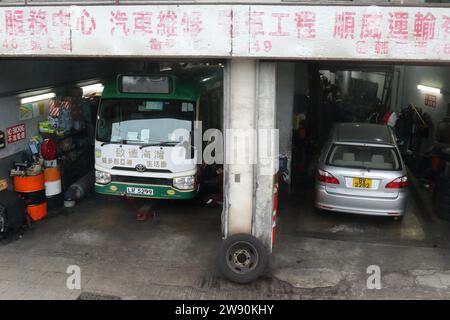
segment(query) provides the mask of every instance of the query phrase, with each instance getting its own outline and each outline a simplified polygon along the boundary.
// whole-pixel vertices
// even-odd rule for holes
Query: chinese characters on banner
[[[73,6],[67,7],[50,6],[46,7],[10,7],[0,8],[0,54],[64,55],[68,54],[79,55],[172,55],[223,55],[223,52],[229,52],[230,35],[226,37],[211,37],[211,34],[226,35],[225,29],[230,26],[229,7],[215,6],[213,10],[206,6]]]
[[[450,60],[450,8],[398,7],[388,7],[330,6],[326,7],[312,6],[250,6],[247,12],[233,13],[241,15],[234,20],[241,24],[236,28],[240,33],[235,35],[233,53],[240,56],[287,57],[362,59],[425,59]],[[242,33],[247,25],[248,35],[242,38]]]
[[[15,143],[16,142],[22,140],[26,138],[26,129],[25,124],[19,124],[7,128],[6,131],[7,140],[7,144]]]
[[[126,149],[121,147],[122,148],[116,148],[114,152],[108,156],[107,154],[101,158],[101,162],[106,165],[115,166],[126,166],[131,167],[139,163],[142,163],[143,158],[147,167],[149,168],[166,169],[168,166],[164,150],[160,149],[156,150],[151,150],[147,149],[139,152],[138,148],[131,148]],[[133,161],[136,159],[140,161],[137,162]]]
[[[79,55],[83,56],[103,55],[152,56],[257,57],[353,59],[450,60],[450,8],[375,6],[301,6],[269,5],[199,5],[90,6],[6,7],[0,9],[0,55]]]

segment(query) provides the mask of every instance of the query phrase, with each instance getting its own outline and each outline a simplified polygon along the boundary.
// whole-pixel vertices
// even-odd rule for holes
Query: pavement
[[[237,285],[226,280],[217,269],[217,254],[221,243],[220,228],[221,207],[206,207],[197,201],[159,202],[154,215],[146,222],[136,221],[136,209],[121,199],[93,195],[71,208],[65,208],[53,216],[38,223],[20,239],[0,247],[0,299],[78,299],[80,295],[126,299],[356,299],[450,299],[450,247],[447,241],[450,234],[450,224],[442,221],[428,221],[411,196],[405,220],[400,222],[385,218],[335,214],[317,214],[312,208],[312,190],[302,190],[280,205],[278,236],[267,272],[262,278],[249,285]],[[72,273],[67,273],[69,266],[79,266],[81,271],[81,289],[69,289],[67,283]],[[380,270],[380,289],[369,289],[367,284],[374,266]]]

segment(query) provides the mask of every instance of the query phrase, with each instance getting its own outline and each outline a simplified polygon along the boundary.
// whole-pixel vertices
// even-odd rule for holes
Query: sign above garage
[[[377,60],[411,60],[450,61],[450,8],[424,7],[329,6],[265,5],[185,5],[97,6],[78,6],[0,7],[0,56],[107,56],[204,57],[248,57],[316,59]]]

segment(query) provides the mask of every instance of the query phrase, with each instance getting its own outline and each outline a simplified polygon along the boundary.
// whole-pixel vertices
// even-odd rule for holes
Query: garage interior
[[[228,282],[218,271],[216,260],[222,237],[222,180],[216,175],[213,191],[204,193],[192,200],[158,201],[145,218],[138,221],[139,208],[147,202],[128,202],[118,197],[99,195],[90,190],[72,207],[64,207],[60,202],[43,220],[32,223],[31,228],[2,240],[0,270],[0,298],[79,298],[80,291],[67,291],[65,266],[74,264],[83,266],[83,292],[109,295],[121,298],[188,299],[196,298],[223,299],[326,297],[359,297],[367,293],[377,298],[377,292],[370,292],[354,279],[366,277],[363,266],[379,259],[387,261],[392,297],[405,296],[443,297],[450,283],[437,285],[429,268],[450,269],[450,229],[448,203],[442,201],[440,179],[448,169],[450,112],[449,67],[436,65],[406,65],[328,62],[293,62],[281,61],[276,63],[276,126],[279,131],[279,201],[275,242],[269,272],[263,278],[245,287]],[[38,125],[49,118],[49,100],[72,96],[73,105],[78,103],[88,110],[82,118],[85,124],[72,129],[73,139],[57,159],[67,165],[61,176],[63,193],[75,182],[93,170],[94,153],[93,138],[99,95],[96,86],[80,100],[81,87],[97,84],[116,74],[169,72],[198,81],[226,74],[230,63],[212,60],[165,61],[121,59],[86,60],[82,59],[26,60],[2,59],[0,63],[0,103],[1,107],[0,130],[4,132],[4,148],[0,150],[0,176],[11,191],[15,187],[9,173],[30,154],[30,140],[47,129]],[[362,122],[383,123],[387,112],[395,112],[398,119],[407,119],[401,138],[402,154],[409,170],[411,195],[405,220],[397,221],[391,218],[316,212],[314,208],[314,184],[317,156],[334,122]],[[213,85],[208,98],[215,107],[206,117],[209,126],[222,129],[227,87],[220,81]],[[25,123],[26,137],[8,141],[8,128]],[[20,99],[48,93],[56,94],[24,109]],[[406,281],[406,273],[412,273],[421,284],[408,294],[404,290],[417,285]],[[84,131],[79,137],[73,132]]]

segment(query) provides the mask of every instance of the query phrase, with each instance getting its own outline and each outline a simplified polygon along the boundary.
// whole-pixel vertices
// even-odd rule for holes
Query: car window
[[[327,160],[327,164],[332,166],[367,169],[380,170],[401,170],[401,164],[397,150],[395,148],[387,147],[360,146],[356,145],[347,145],[335,144],[331,149]]]

